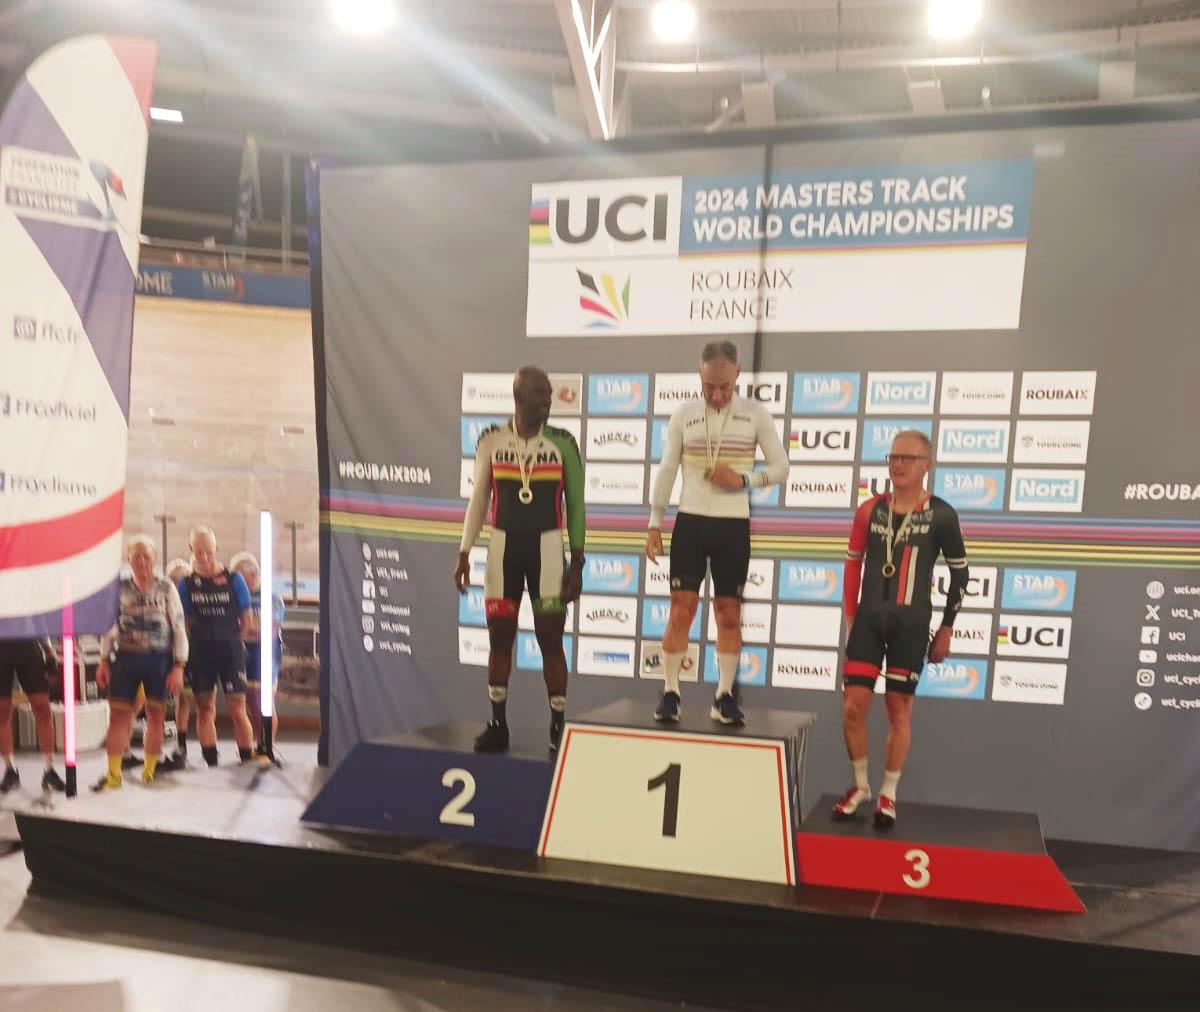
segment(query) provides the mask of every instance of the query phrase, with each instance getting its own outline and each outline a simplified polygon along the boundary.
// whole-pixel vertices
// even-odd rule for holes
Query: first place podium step
[[[812,714],[781,711],[748,711],[744,728],[725,727],[704,714],[670,726],[653,721],[653,704],[629,699],[587,713],[567,724],[553,779],[538,849],[541,856],[794,885],[795,869],[792,831],[799,806],[807,732],[814,719]]]

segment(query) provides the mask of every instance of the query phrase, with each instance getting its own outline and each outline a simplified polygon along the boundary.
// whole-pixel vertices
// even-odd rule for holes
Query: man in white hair
[[[190,545],[194,562],[192,574],[181,581],[179,591],[188,626],[190,656],[187,670],[197,707],[197,734],[206,764],[211,767],[218,764],[215,693],[217,685],[221,686],[232,723],[240,759],[244,762],[253,759],[253,732],[246,712],[245,651],[243,640],[250,634],[251,598],[244,579],[236,573],[231,573],[218,561],[216,535],[209,527],[197,527],[191,532]]]
[[[162,749],[167,695],[181,691],[184,667],[188,659],[188,641],[181,602],[176,588],[166,579],[154,576],[157,548],[148,535],[137,535],[128,541],[126,553],[132,574],[121,581],[118,621],[102,639],[102,659],[97,675],[97,685],[109,691],[110,716],[106,743],[107,771],[93,787],[96,792],[122,788],[122,760],[130,741],[139,689],[144,693],[146,722],[142,779],[145,784],[155,781]]]

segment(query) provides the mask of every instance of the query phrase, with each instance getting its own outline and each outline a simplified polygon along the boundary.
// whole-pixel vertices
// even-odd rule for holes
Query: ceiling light
[[[183,115],[181,111],[177,109],[150,106],[150,117],[153,121],[183,124]]]
[[[685,0],[661,0],[652,8],[651,19],[655,33],[659,40],[665,42],[682,42],[691,38],[695,30],[696,14],[694,6]]]
[[[330,14],[336,25],[343,31],[349,34],[363,36],[378,34],[388,29],[395,23],[397,16],[394,0],[330,0]]]
[[[929,0],[927,11],[927,23],[932,37],[940,39],[952,39],[965,37],[976,29],[982,17],[982,0]]]

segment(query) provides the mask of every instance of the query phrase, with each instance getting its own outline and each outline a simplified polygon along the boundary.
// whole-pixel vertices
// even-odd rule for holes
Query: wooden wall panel
[[[303,311],[140,297],[136,301],[133,344],[129,455],[125,528],[127,535],[145,531],[161,542],[161,523],[154,518],[165,513],[175,518],[168,526],[168,557],[186,554],[188,531],[201,523],[217,531],[219,555],[225,559],[244,548],[258,554],[259,509],[270,508],[276,520],[276,573],[291,576],[291,536],[284,526],[290,520],[303,525],[298,535],[299,577],[318,578],[318,485],[310,314]]]

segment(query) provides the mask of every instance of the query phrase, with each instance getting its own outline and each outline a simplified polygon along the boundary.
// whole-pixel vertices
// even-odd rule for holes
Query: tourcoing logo
[[[627,276],[618,294],[617,282],[612,274],[604,273],[596,276],[576,268],[581,288],[578,305],[588,316],[588,329],[612,329],[617,327],[621,321],[629,318],[631,278]]]

